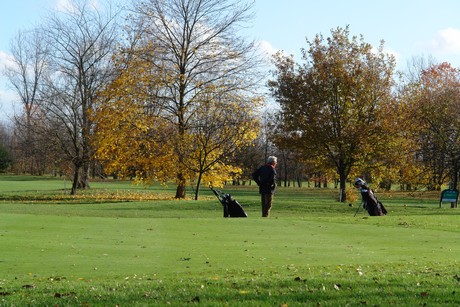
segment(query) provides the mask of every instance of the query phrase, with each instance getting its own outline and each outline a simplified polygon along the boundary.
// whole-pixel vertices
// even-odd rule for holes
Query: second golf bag
[[[356,178],[355,183],[354,182],[355,187],[359,188],[361,194],[362,200],[363,208],[367,210],[370,216],[382,216],[387,214],[387,211],[383,204],[379,201],[371,189],[367,185],[365,181],[360,178]]]
[[[247,217],[246,213],[242,207],[237,201],[233,199],[231,195],[215,189],[211,186],[210,187],[210,188],[219,200],[221,203],[223,207],[223,216],[226,217]]]

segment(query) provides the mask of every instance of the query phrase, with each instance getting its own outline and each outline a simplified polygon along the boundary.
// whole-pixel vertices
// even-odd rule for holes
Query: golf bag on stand
[[[387,214],[387,211],[383,204],[379,201],[371,189],[367,185],[365,181],[360,178],[356,178],[355,183],[354,182],[355,187],[359,188],[362,199],[362,203],[358,208],[354,216],[356,216],[360,208],[362,207],[367,210],[370,216],[383,216]]]
[[[215,189],[210,184],[210,188],[223,206],[223,216],[226,217],[247,217],[246,213],[242,207],[237,201],[233,199],[231,195]]]

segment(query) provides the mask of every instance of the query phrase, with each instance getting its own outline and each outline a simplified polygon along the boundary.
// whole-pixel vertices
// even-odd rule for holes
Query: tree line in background
[[[395,72],[395,58],[384,52],[384,41],[375,49],[362,38],[351,35],[348,27],[332,29],[329,38],[319,34],[307,43],[299,63],[291,56],[278,53],[272,57],[273,73],[268,83],[263,72],[267,65],[255,42],[245,40],[239,30],[251,20],[253,3],[242,0],[158,0],[134,1],[130,8],[94,7],[89,1],[75,0],[67,11],[51,14],[38,28],[18,33],[11,43],[12,64],[4,69],[4,74],[18,95],[22,108],[10,128],[0,127],[0,169],[19,173],[64,175],[72,178],[72,195],[80,188],[89,188],[89,178],[112,176],[131,179],[144,183],[173,181],[177,184],[176,198],[185,198],[186,186],[193,185],[196,200],[200,186],[211,182],[216,185],[225,182],[245,184],[253,170],[271,154],[279,157],[278,175],[279,185],[300,187],[306,180],[320,187],[332,183],[340,189],[340,201],[347,201],[346,181],[359,175],[388,189],[395,183],[408,190],[424,187],[438,191],[445,184],[457,189],[460,164],[460,71],[447,63],[438,64],[429,59],[414,59],[405,73]],[[264,81],[270,92],[269,99],[263,93]]]

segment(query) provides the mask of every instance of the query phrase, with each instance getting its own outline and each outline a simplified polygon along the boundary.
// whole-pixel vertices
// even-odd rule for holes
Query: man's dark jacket
[[[266,164],[257,169],[252,175],[253,180],[258,184],[259,188],[259,193],[262,194],[273,194],[275,191],[276,184],[275,186],[276,173],[275,169],[270,164]]]

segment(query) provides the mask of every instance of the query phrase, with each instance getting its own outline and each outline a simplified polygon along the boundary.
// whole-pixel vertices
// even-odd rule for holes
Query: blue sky
[[[460,11],[460,1],[456,0],[345,0],[255,0],[255,19],[246,33],[249,38],[259,40],[267,51],[283,50],[287,54],[293,54],[295,58],[300,61],[300,49],[306,46],[305,38],[313,39],[316,34],[321,33],[327,38],[332,28],[348,26],[352,35],[363,35],[366,42],[377,46],[382,38],[385,42],[385,49],[396,56],[398,69],[404,70],[411,57],[433,57],[438,62],[448,61],[455,67],[460,67],[460,19],[457,15]],[[7,63],[10,39],[20,30],[26,30],[39,23],[48,12],[65,4],[66,0],[0,0],[0,7],[0,68]],[[4,77],[0,76],[0,118],[12,112],[11,101],[15,99],[13,93],[6,86]]]
[[[454,0],[383,0],[325,0],[321,1],[305,0],[258,0],[256,4],[256,18],[253,30],[254,36],[258,39],[269,42],[273,49],[282,49],[288,54],[293,54],[297,57],[301,48],[306,47],[305,38],[313,39],[316,34],[321,33],[325,36],[329,36],[331,28],[350,26],[350,32],[354,35],[363,35],[366,42],[376,45],[383,39],[385,43],[385,49],[396,56],[399,69],[404,69],[407,65],[407,61],[416,56],[432,56],[439,62],[447,61],[456,67],[460,67],[460,19],[457,15],[460,11],[460,1]]]

